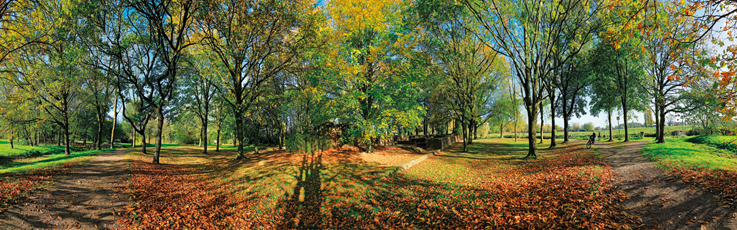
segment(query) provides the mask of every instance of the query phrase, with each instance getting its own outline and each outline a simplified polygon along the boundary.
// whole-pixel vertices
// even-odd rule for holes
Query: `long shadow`
[[[321,229],[323,221],[321,211],[322,205],[325,199],[324,191],[322,187],[322,180],[320,170],[323,169],[321,152],[317,154],[313,153],[310,157],[304,155],[298,174],[294,175],[297,182],[291,195],[286,194],[282,202],[277,208],[285,208],[284,218],[285,222],[278,226],[279,229],[295,228],[304,229]],[[304,199],[300,202],[300,196],[304,190]]]

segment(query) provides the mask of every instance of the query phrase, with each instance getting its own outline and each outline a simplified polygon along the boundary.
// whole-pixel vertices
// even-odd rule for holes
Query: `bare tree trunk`
[[[141,138],[142,152],[143,154],[147,154],[146,145],[146,137],[145,130],[141,133]]]
[[[612,128],[612,122],[611,118],[612,116],[611,117],[612,112],[610,111],[608,111],[609,130],[609,140],[608,140],[609,142],[613,141],[613,136],[612,138],[613,133]]]
[[[528,142],[529,146],[528,155],[524,158],[533,158],[537,157],[537,142],[535,137],[536,131],[537,120],[536,107],[535,109],[533,104],[532,106],[528,106],[528,129],[527,127],[528,135]]]
[[[102,134],[104,122],[104,113],[101,108],[98,108],[97,111],[97,116],[98,124],[96,136],[95,145],[96,150],[101,150],[102,138]]]
[[[543,113],[544,106],[541,106],[540,111],[541,124],[540,125],[540,133],[541,135],[540,144],[542,144],[544,139],[543,131],[544,121],[544,111]]]
[[[621,100],[622,100],[622,104],[623,116],[625,132],[625,138],[624,142],[629,142],[628,128],[627,109],[627,102],[626,97],[622,97]],[[626,96],[626,93],[625,94]]]
[[[203,153],[206,154],[207,154],[208,141],[207,132],[208,123],[207,114],[204,119],[202,121],[203,125],[201,137],[203,144]],[[206,114],[210,112],[207,112],[208,109],[206,109]]]
[[[153,164],[159,164],[160,153],[161,151],[162,132],[164,121],[163,110],[164,109],[160,107],[156,109],[157,115],[157,127],[155,133],[155,139],[156,143],[155,148],[155,152],[153,158]]]
[[[115,132],[117,121],[118,112],[117,94],[115,94],[114,99],[114,111],[113,109],[114,114],[113,118],[111,134],[110,139],[109,145],[110,143],[110,148],[114,148],[114,140]]]
[[[131,148],[135,148],[135,141],[137,134],[135,130],[135,128],[132,132],[132,137]]]

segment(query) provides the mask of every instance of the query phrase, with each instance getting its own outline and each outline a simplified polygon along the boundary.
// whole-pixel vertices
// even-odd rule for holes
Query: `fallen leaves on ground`
[[[232,155],[213,154],[198,155],[196,150],[168,154],[171,163],[163,165],[148,164],[149,156],[135,154],[131,160],[131,180],[129,186],[133,200],[123,221],[135,228],[147,229],[166,228],[214,229],[233,228],[285,229],[294,228],[345,229],[448,228],[546,229],[555,228],[629,228],[638,223],[633,216],[620,210],[615,204],[622,194],[614,192],[611,171],[596,154],[577,145],[546,152],[547,156],[537,160],[507,160],[483,157],[516,150],[493,148],[483,143],[475,143],[475,147],[480,147],[478,156],[458,155],[453,159],[437,156],[395,176],[385,177],[375,171],[387,168],[375,162],[394,162],[390,160],[374,159],[370,162],[364,161],[358,151],[342,149],[328,151],[318,155],[292,154],[278,151],[252,156],[243,161],[232,161]]]
[[[68,174],[77,163],[73,162],[57,165],[47,168],[27,171],[0,174],[0,204],[2,204],[2,208],[0,208],[0,212],[5,210],[8,205],[20,202],[27,197],[33,192],[41,187],[50,183],[55,179],[61,176]]]
[[[689,167],[681,164],[669,163],[660,163],[665,167],[672,170],[671,173],[681,178],[685,182],[719,193],[725,198],[733,201],[737,199],[737,171],[720,169],[711,169],[700,167]]]

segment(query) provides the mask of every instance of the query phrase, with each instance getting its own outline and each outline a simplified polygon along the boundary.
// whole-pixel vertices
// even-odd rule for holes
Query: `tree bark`
[[[132,137],[131,148],[135,148],[135,141],[137,134],[135,130],[135,128],[132,133]]]
[[[117,104],[118,106],[117,99],[117,94],[115,94],[114,99],[114,111],[113,109],[114,114],[113,118],[111,134],[110,139],[109,145],[110,143],[110,148],[114,148],[114,139],[116,126],[117,122],[118,110]]]
[[[98,105],[97,107],[97,116],[98,124],[96,136],[95,145],[96,150],[101,150],[102,136],[104,121],[104,113],[100,107]]]
[[[153,158],[153,164],[159,164],[159,158],[160,158],[162,135],[164,120],[163,110],[162,106],[160,106],[156,109],[157,115],[157,127],[155,133],[155,141],[156,143],[155,148],[155,152]]]
[[[540,117],[541,121],[540,128],[541,139],[540,140],[540,144],[542,144],[544,139],[543,129],[544,123],[544,111],[543,113],[544,106],[541,106],[540,111]]]
[[[626,97],[621,97],[622,103],[623,116],[625,132],[625,138],[624,142],[629,142],[628,128],[627,113],[627,102]],[[626,93],[626,91],[624,95],[628,95]]]
[[[610,111],[608,111],[609,130],[609,138],[608,142],[612,142],[613,141],[613,137],[612,134],[613,136],[612,125],[612,119],[611,121],[612,115],[611,117],[612,112]]]
[[[465,121],[461,121],[461,130],[463,142],[463,152],[467,152],[468,139],[467,136],[467,126]]]
[[[524,158],[536,158],[538,149],[537,146],[537,142],[535,136],[536,132],[537,114],[536,115],[537,109],[534,105],[530,105],[532,106],[527,106],[528,118],[528,130],[527,128],[528,136],[528,141],[529,147],[527,156]]]
[[[141,138],[142,152],[143,154],[147,154],[146,145],[146,141],[145,128],[144,131],[139,134],[141,134]]]
[[[551,143],[549,148],[551,149],[555,147],[556,145],[555,139],[556,141],[555,132],[556,128],[555,121],[555,107],[556,109],[555,102],[555,89],[548,93],[550,93],[550,99],[551,105],[550,103],[551,123],[551,134],[550,141]]]

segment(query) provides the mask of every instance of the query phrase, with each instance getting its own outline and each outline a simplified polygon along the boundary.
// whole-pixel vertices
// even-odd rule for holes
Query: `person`
[[[593,145],[595,142],[596,134],[594,131],[590,137],[590,140]]]

